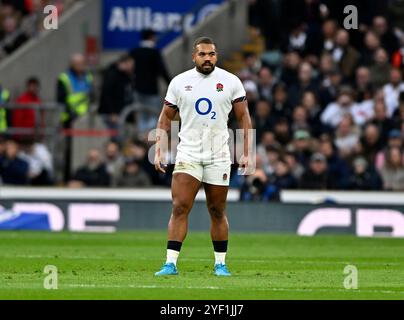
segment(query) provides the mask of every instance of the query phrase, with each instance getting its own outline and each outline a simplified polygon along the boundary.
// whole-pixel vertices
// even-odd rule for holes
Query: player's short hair
[[[200,37],[195,40],[193,46],[193,51],[195,52],[199,44],[211,44],[217,47],[215,42],[214,42],[212,38],[203,36],[205,37]]]

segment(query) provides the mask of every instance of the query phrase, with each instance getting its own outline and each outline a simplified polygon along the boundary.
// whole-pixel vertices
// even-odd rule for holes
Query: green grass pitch
[[[178,262],[180,276],[157,278],[153,274],[161,268],[165,255],[166,233],[141,231],[109,234],[48,233],[36,232],[0,232],[0,299],[232,299],[404,299],[404,239],[372,238],[359,238],[348,236],[328,236],[302,237],[287,235],[231,233],[227,263],[234,276],[227,278],[218,278],[213,275],[213,258],[212,245],[208,233],[189,232]],[[358,270],[358,290],[348,290],[343,287],[345,265],[355,265]],[[58,267],[58,290],[45,290],[43,286],[45,277],[44,268],[47,264]]]

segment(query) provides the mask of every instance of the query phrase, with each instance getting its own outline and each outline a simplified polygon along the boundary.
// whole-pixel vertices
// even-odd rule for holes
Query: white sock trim
[[[225,264],[225,262],[226,252],[214,252],[215,260],[215,264]]]
[[[180,252],[175,250],[167,249],[167,258],[166,263],[174,263],[175,265],[177,264],[177,260]]]

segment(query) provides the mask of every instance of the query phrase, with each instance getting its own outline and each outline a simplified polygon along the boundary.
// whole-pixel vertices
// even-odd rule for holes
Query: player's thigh
[[[178,172],[173,174],[172,183],[172,192],[173,206],[175,210],[178,210],[178,212],[187,211],[191,209],[196,195],[200,187],[201,183],[200,181],[191,175],[182,172]]]
[[[208,208],[212,208],[212,207],[216,210],[225,210],[227,198],[227,197],[229,186],[215,185],[204,183],[204,188],[206,196],[207,204]]]

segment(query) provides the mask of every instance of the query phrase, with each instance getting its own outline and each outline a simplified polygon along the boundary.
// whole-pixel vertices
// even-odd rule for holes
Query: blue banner
[[[102,23],[103,33],[103,48],[106,50],[128,50],[139,45],[141,31],[145,29],[152,29],[157,32],[159,37],[158,46],[160,48],[164,47],[184,31],[188,30],[194,26],[208,15],[217,9],[217,7],[226,0],[118,0],[103,0],[103,19]]]
[[[49,231],[51,230],[49,221],[47,213],[40,214],[36,213],[17,213],[10,211],[0,211],[0,230],[34,230]]]

